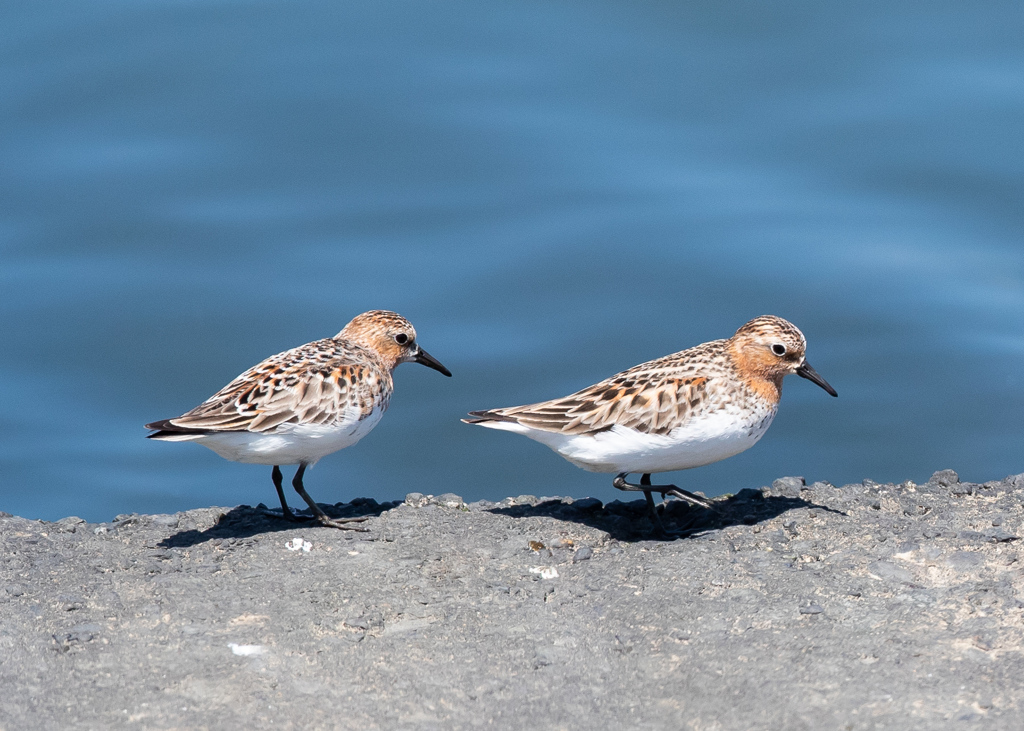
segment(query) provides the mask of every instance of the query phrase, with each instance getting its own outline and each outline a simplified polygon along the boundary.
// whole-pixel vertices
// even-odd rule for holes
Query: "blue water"
[[[946,466],[977,482],[1024,471],[1024,144],[1024,5],[1018,2],[958,3],[718,2],[277,2],[93,0],[4,4],[0,16],[0,510],[48,520],[72,514],[103,521],[119,513],[276,501],[267,468],[226,462],[200,446],[147,442],[143,423],[185,412],[263,356],[336,332],[355,314],[373,308],[396,309],[416,324],[422,344],[454,372],[452,380],[414,364],[400,367],[392,409],[360,445],[322,460],[305,484],[320,502],[452,491],[474,500],[522,494],[618,497],[607,476],[582,472],[530,440],[460,424],[465,411],[561,396],[638,362],[729,334],[751,317],[770,312],[793,320],[809,338],[809,361],[841,394],[836,400],[803,379],[789,379],[777,422],[755,449],[716,465],[670,476],[685,488],[716,494],[762,485],[785,473],[835,482],[922,479]]]

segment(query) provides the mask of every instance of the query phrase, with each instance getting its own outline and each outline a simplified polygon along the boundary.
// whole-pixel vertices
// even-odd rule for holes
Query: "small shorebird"
[[[372,430],[387,409],[393,390],[392,371],[400,362],[420,363],[451,377],[449,370],[418,345],[413,324],[392,311],[369,311],[356,317],[335,337],[319,340],[273,355],[242,374],[197,407],[179,417],[153,422],[145,426],[156,431],[147,438],[168,441],[192,441],[209,448],[226,459],[238,462],[273,465],[272,478],[281,503],[283,518],[296,519],[285,500],[280,465],[299,464],[292,485],[321,524],[337,528],[359,530],[346,525],[366,518],[331,519],[304,490],[303,477],[306,468],[329,454],[354,444]]]
[[[636,366],[568,396],[535,404],[471,412],[465,422],[522,434],[547,446],[575,465],[592,472],[617,473],[612,485],[621,490],[644,492],[655,529],[665,534],[651,492],[675,496],[706,508],[712,506],[707,500],[673,485],[651,485],[649,474],[693,468],[717,462],[750,448],[765,434],[777,411],[784,376],[794,373],[815,383],[834,397],[838,394],[805,360],[806,341],[800,330],[782,318],[766,314],[742,325],[731,338],[713,341]],[[640,485],[626,482],[628,473],[641,473]]]

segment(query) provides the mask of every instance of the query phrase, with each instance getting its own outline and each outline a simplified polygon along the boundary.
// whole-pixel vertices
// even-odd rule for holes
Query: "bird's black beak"
[[[805,361],[795,372],[798,375],[809,380],[818,385],[833,397],[839,396],[834,388]]]
[[[422,364],[440,372],[447,377],[451,377],[451,372],[442,364],[420,347],[412,360],[417,363]]]

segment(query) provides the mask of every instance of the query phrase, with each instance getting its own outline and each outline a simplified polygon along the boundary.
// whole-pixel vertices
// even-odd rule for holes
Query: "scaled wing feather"
[[[188,429],[215,431],[240,431],[267,432],[285,423],[325,424],[349,417],[353,408],[357,409],[358,419],[368,417],[376,405],[386,409],[387,373],[351,363],[351,355],[343,348],[329,349],[322,340],[271,357],[242,374],[202,404],[182,416],[169,420],[172,425]],[[310,349],[312,355],[302,352]]]
[[[536,404],[492,410],[484,414],[506,419],[512,419],[525,426],[546,431],[577,435],[598,433],[619,425],[631,428],[644,433],[666,434],[684,423],[693,412],[698,410],[707,396],[707,378],[665,376],[642,387],[636,373],[627,372],[563,398]]]

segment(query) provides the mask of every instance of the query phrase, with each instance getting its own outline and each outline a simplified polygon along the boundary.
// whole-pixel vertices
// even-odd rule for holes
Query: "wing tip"
[[[183,437],[187,435],[201,435],[207,433],[209,430],[185,427],[174,424],[172,419],[163,419],[145,425],[146,429],[155,430],[146,436],[146,438],[153,439],[172,439],[176,437]]]
[[[461,421],[468,424],[480,424],[488,422],[505,422],[518,423],[518,420],[514,418],[493,410],[468,411],[468,415],[474,418],[463,418]]]

